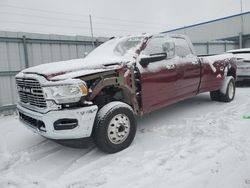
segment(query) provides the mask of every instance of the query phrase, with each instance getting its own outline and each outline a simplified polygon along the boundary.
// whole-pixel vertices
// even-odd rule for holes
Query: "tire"
[[[217,91],[211,91],[210,93],[210,97],[212,101],[220,101],[220,90],[215,90]]]
[[[226,102],[230,102],[234,99],[235,95],[236,86],[235,83],[235,79],[232,77],[228,78],[230,79],[227,83],[226,87],[224,92],[222,92],[222,90],[211,91],[210,94],[210,96],[211,100],[215,101]]]
[[[231,78],[227,85],[226,92],[225,94],[223,93],[220,94],[221,101],[224,102],[232,102],[230,101],[234,100],[236,87],[235,85],[235,81],[234,78]]]
[[[135,137],[137,124],[136,123],[135,116],[131,107],[125,103],[119,102],[111,102],[101,108],[98,113],[96,119],[94,126],[93,132],[93,136],[96,144],[101,150],[107,153],[115,153],[125,149],[125,148],[129,147]]]

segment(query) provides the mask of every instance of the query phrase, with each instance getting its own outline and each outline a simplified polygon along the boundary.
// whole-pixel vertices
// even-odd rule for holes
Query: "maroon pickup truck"
[[[185,35],[175,35],[158,34],[152,35],[129,36],[113,38],[101,45],[84,58],[80,59],[45,64],[23,70],[16,77],[17,88],[20,100],[17,105],[20,119],[29,129],[47,138],[65,143],[78,143],[86,138],[94,138],[97,146],[105,152],[112,153],[120,151],[128,147],[133,140],[136,132],[136,117],[153,111],[204,92],[210,92],[211,99],[215,101],[229,102],[233,100],[235,95],[236,66],[235,59],[232,54],[224,54],[215,56],[197,57],[190,41]]]

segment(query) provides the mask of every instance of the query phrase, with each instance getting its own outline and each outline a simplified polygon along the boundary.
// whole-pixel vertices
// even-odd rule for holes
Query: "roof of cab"
[[[250,48],[241,48],[243,49],[238,49],[227,51],[229,53],[236,53],[249,52],[250,54]]]

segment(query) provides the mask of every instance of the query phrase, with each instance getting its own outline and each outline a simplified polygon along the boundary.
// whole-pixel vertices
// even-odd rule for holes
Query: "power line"
[[[72,26],[68,26],[56,24],[46,24],[48,23],[44,24],[38,23],[26,22],[20,21],[4,20],[0,20],[0,22],[5,23],[11,23],[20,24],[31,25],[44,26],[53,27],[68,28],[72,28],[85,29],[89,29],[88,27]],[[137,30],[130,30],[120,29],[116,29],[104,27],[95,27],[95,30],[103,31],[107,30],[112,31],[119,31],[130,32],[135,33],[133,32],[141,33],[145,31]]]
[[[105,17],[95,16],[96,19],[100,19],[113,20],[117,20],[118,21],[132,23],[130,22],[137,23],[149,24],[156,25],[162,25],[162,23],[158,23],[148,22],[135,20],[131,20],[121,19],[115,18]]]
[[[0,22],[5,23],[12,23],[23,24],[34,25],[43,26],[60,27],[64,28],[68,27],[68,26],[56,24],[46,24],[48,23],[44,24],[37,23],[27,22],[19,21],[5,20],[0,20]],[[76,28],[83,29],[83,27],[73,26],[69,26],[72,28]]]
[[[11,15],[15,15],[27,17],[34,17],[42,19],[50,19],[69,22],[72,23],[72,22],[76,22],[80,24],[86,23],[84,24],[89,24],[89,22],[80,20],[70,19],[58,18],[45,16],[35,15],[23,13],[19,13],[13,12],[15,13],[9,12],[0,12],[0,14]],[[114,26],[129,27],[135,26],[135,24],[134,23],[128,24],[121,24],[111,23],[105,22],[107,23],[101,22],[95,22],[92,24],[97,25],[105,25],[110,24]],[[156,26],[143,25],[138,27],[142,28],[140,27],[147,28],[156,28],[161,29],[164,27]]]
[[[75,16],[88,18],[88,15],[84,14],[78,14],[68,13],[56,11],[51,11],[40,9],[32,8],[22,7],[11,5],[0,5],[3,7],[8,7],[12,8],[28,10],[35,11],[44,12],[52,14],[59,14]],[[114,18],[106,17],[96,16],[92,16],[93,18],[97,19],[106,20],[110,20],[108,21],[112,20],[116,21],[132,23],[143,24],[162,25],[162,23],[157,23],[149,22],[134,20],[130,20]]]
[[[88,17],[88,15],[86,14],[78,14],[68,13],[57,11],[52,11],[40,9],[34,8],[21,7],[12,5],[4,4],[0,6],[4,7],[8,7],[17,9],[21,9],[35,11],[50,13],[57,14],[69,15],[74,16],[83,16]]]
[[[52,20],[51,19],[63,21],[76,22],[80,23],[84,23],[88,24],[88,22],[86,21],[78,20],[70,19],[58,18],[45,16],[41,16],[29,14],[18,13],[14,12],[15,13],[11,12],[0,12],[0,14],[11,15],[15,15],[27,17],[34,17],[44,19],[48,19]]]
[[[33,12],[31,13],[19,13],[18,11],[14,12],[2,11],[0,14],[10,15],[14,15],[44,19],[48,20],[49,19],[56,20],[64,22],[70,22],[70,26],[66,26],[62,24],[58,24],[58,22],[55,24],[45,23],[41,23],[37,22],[35,23],[23,21],[4,20],[0,20],[3,23],[10,23],[30,25],[34,25],[43,27],[45,27],[43,26],[57,28],[55,27],[64,28],[73,28],[82,30],[86,32],[89,30],[89,23],[86,19],[87,19],[89,15],[68,13],[56,11],[52,11],[33,8],[22,7],[11,5],[2,5],[2,7],[12,8],[22,10],[28,10]],[[100,31],[97,33],[107,33],[108,31],[108,35],[113,32],[124,32],[128,34],[141,33],[148,32],[153,33],[152,30],[156,30],[157,27],[157,32],[163,28],[159,26],[154,23],[149,24],[148,22],[138,21],[132,20],[134,21],[120,19],[94,16],[94,20],[93,24],[95,32],[96,31]],[[54,14],[59,14],[57,16],[63,16],[67,15],[76,16],[83,19],[78,19],[62,18],[54,17],[57,15]],[[36,14],[38,13],[36,12],[46,13],[46,15],[34,15],[33,14],[34,10]],[[51,14],[55,15],[53,17],[47,16],[46,17],[47,13]],[[123,27],[129,28],[127,27],[134,28],[131,30],[127,29],[123,29]],[[80,23],[76,26],[71,24],[74,23]],[[119,26],[121,28],[115,28],[115,26]],[[105,24],[105,27],[101,26]],[[112,28],[110,27],[106,27],[108,26],[112,26]],[[96,21],[96,20],[100,20],[101,21]],[[83,24],[85,25],[87,26],[83,26]]]
[[[139,24],[135,22],[123,24],[111,23],[105,22],[107,23],[103,22],[96,22],[95,20],[94,24],[103,24],[104,25],[109,24],[117,26],[125,26],[123,27],[131,26],[129,27],[133,26],[136,27],[134,26],[141,27],[148,27],[162,29],[163,26],[150,25],[146,24],[148,25],[143,24],[145,25],[137,25]],[[139,23],[142,24],[144,23]],[[109,21],[108,19],[107,21]],[[96,17],[95,18],[96,20]]]

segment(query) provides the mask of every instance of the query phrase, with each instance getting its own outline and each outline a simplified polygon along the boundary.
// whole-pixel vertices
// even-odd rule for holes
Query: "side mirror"
[[[141,58],[139,63],[140,63],[142,67],[144,67],[148,66],[148,64],[159,61],[163,60],[167,58],[167,54],[165,53],[160,53],[156,54],[153,54],[149,56],[143,57]]]

